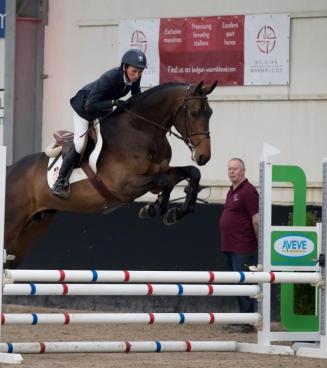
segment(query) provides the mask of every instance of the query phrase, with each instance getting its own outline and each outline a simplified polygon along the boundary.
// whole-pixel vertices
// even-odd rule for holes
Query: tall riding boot
[[[63,160],[63,162],[59,172],[59,176],[52,189],[52,194],[63,199],[69,198],[69,179],[74,167],[77,163],[80,156],[80,154],[75,151],[75,147],[72,147],[66,154]]]

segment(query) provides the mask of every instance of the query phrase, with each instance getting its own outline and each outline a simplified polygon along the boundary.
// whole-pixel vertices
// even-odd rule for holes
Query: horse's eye
[[[198,116],[198,111],[192,111],[191,114],[191,116],[195,118],[196,117]]]

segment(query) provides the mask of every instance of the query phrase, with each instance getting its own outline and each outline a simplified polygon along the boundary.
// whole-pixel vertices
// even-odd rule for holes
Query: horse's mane
[[[139,108],[143,109],[145,104],[149,97],[154,96],[168,90],[175,88],[188,86],[190,84],[179,82],[170,82],[166,83],[160,84],[149,89],[135,96],[132,96],[125,101],[128,103],[128,109],[138,110]],[[110,115],[111,116],[115,116],[120,114],[124,112],[119,109],[115,109]]]
[[[145,91],[138,95],[130,97],[127,101],[131,107],[135,104],[139,104],[143,102],[152,95],[159,93],[171,88],[174,88],[188,85],[187,83],[171,82],[168,83],[160,84]]]

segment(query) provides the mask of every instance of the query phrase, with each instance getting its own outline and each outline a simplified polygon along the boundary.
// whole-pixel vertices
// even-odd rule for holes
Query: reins
[[[125,108],[124,112],[125,111],[130,114],[130,115],[140,119],[160,129],[164,131],[170,135],[174,135],[175,137],[179,139],[184,140],[184,137],[181,135],[172,131],[171,128],[168,128],[164,127],[158,123],[155,122],[140,115],[126,108]]]
[[[179,134],[174,132],[169,128],[164,127],[158,123],[149,119],[145,118],[144,116],[140,115],[137,113],[126,108],[125,107],[123,111],[124,111],[131,115],[148,123],[162,130],[163,130],[170,135],[174,135],[175,137],[184,141],[185,140],[183,136]],[[93,126],[100,124],[109,117],[112,113],[113,112],[108,113],[102,117],[98,118],[93,121]],[[83,133],[80,137],[82,137],[88,133],[89,128],[87,131]]]
[[[167,128],[158,123],[143,116],[125,107],[124,111],[134,117],[144,121],[157,128],[162,130],[170,135],[172,135],[181,140],[187,145],[190,150],[192,154],[192,160],[195,148],[201,144],[203,140],[210,138],[210,131],[200,132],[193,132],[189,133],[188,129],[187,116],[187,101],[196,99],[201,100],[207,100],[207,96],[191,96],[187,95],[190,89],[190,85],[188,85],[185,96],[178,98],[182,99],[182,103],[178,107],[172,118],[173,121],[172,126],[174,125],[174,121],[177,115],[181,109],[184,109],[184,120],[185,126],[186,136],[173,132],[171,127]],[[113,113],[109,111],[109,113],[102,117],[97,119],[93,123],[93,125],[100,124]],[[195,146],[191,141],[191,137],[196,135],[205,135]],[[86,131],[83,135],[87,133]]]
[[[185,95],[187,96],[182,97],[183,101],[178,107],[173,117],[173,122],[176,116],[182,107],[184,109],[185,115],[184,119],[185,123],[186,136],[185,137],[180,134],[173,132],[171,128],[167,128],[152,120],[148,119],[141,115],[137,113],[126,108],[125,107],[125,111],[131,115],[144,121],[164,131],[170,135],[172,135],[181,140],[184,141],[189,148],[192,153],[197,146],[205,139],[209,139],[210,131],[202,132],[197,132],[189,133],[188,130],[187,117],[186,115],[187,111],[187,107],[186,102],[190,100],[196,99],[207,100],[207,96],[189,96]],[[199,141],[195,147],[189,138],[196,135],[206,135]]]

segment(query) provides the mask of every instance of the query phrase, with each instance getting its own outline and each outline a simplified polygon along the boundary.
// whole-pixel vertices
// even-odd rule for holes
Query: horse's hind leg
[[[34,215],[32,219],[21,229],[18,235],[15,239],[10,245],[7,249],[8,254],[12,254],[16,257],[14,260],[7,263],[11,268],[16,268],[24,258],[26,254],[33,244],[34,241],[46,231],[54,216],[57,211],[55,210],[45,210],[47,211],[40,212]]]
[[[6,209],[10,206],[7,203],[6,207],[5,224],[5,231],[4,244],[7,254],[15,255],[17,250],[17,240],[22,230],[28,221],[29,215],[21,211],[17,210],[17,212]]]

